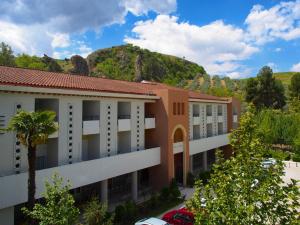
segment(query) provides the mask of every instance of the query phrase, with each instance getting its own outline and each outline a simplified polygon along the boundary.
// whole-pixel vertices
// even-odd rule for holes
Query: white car
[[[264,160],[262,163],[263,168],[267,169],[276,164],[276,160],[272,158],[271,158]]]
[[[160,219],[152,217],[153,218],[147,218],[140,220],[139,221],[134,224],[136,225],[170,225],[170,224]]]

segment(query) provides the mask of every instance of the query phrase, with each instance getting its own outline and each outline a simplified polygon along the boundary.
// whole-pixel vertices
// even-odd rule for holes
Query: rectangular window
[[[223,108],[222,105],[218,105],[218,116],[222,116],[223,112]]]
[[[182,112],[181,110],[182,113],[180,114],[184,115],[185,111],[184,113],[185,109],[184,111],[184,103],[181,103],[181,108]]]
[[[176,115],[176,111],[177,113],[176,108],[176,103],[174,101],[173,106],[173,115]]]
[[[180,115],[181,113],[181,109],[180,111],[181,106],[180,108],[180,103],[177,103],[177,114]]]
[[[212,105],[206,105],[206,115],[208,116],[212,116]]]

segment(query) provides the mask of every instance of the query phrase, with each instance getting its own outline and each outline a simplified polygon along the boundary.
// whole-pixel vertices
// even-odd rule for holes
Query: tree
[[[73,197],[69,192],[71,186],[69,182],[64,186],[63,178],[56,173],[52,176],[52,182],[46,181],[45,186],[46,191],[42,194],[45,200],[45,204],[35,204],[33,210],[29,210],[26,208],[22,208],[23,212],[35,220],[39,221],[39,225],[73,225],[77,222],[79,214],[79,209],[74,206],[75,201]]]
[[[141,82],[143,78],[142,77],[142,57],[141,53],[136,56],[135,65],[135,81],[137,82]]]
[[[292,76],[291,81],[291,82],[289,86],[289,94],[291,98],[297,98],[299,101],[300,97],[300,73],[296,73]]]
[[[10,46],[6,44],[3,42],[1,42],[0,45],[0,65],[5,66],[14,66],[15,64],[13,52]]]
[[[297,210],[299,206],[300,195],[296,180],[292,180],[292,184],[284,185],[282,178],[284,171],[284,166],[282,162],[278,160],[276,164],[267,169],[262,166],[263,157],[266,147],[260,138],[254,118],[256,112],[251,108],[241,117],[239,129],[234,130],[230,138],[230,142],[233,150],[233,156],[226,161],[219,151],[217,154],[217,160],[212,172],[211,177],[207,185],[203,186],[201,181],[197,181],[195,193],[192,199],[188,201],[187,205],[195,214],[196,224],[224,224],[228,225],[251,224],[297,224],[300,218]]]
[[[50,57],[45,54],[44,55],[42,58],[42,62],[46,64],[47,68],[47,71],[54,72],[61,72],[63,71],[61,67],[57,62],[56,60]]]
[[[40,58],[36,56],[30,56],[26,54],[21,54],[16,57],[15,62],[18,67],[25,68],[36,69],[43,70],[47,70],[47,65],[43,62],[42,62],[41,58]]]
[[[246,90],[246,94],[245,98],[247,102],[252,102],[257,108],[261,108],[265,107],[278,109],[283,107],[285,104],[284,88],[280,80],[276,80],[273,76],[273,72],[271,68],[265,65],[259,72],[256,79],[254,78],[250,78],[247,83],[245,90]]]
[[[113,225],[114,216],[107,212],[108,207],[106,203],[103,204],[99,202],[99,200],[95,198],[94,198],[85,206],[84,210],[83,217],[86,225]]]
[[[56,113],[51,111],[33,112],[27,112],[22,110],[18,111],[16,115],[12,117],[10,121],[6,130],[16,132],[17,137],[23,145],[27,147],[28,155],[29,176],[28,177],[28,205],[29,209],[33,208],[35,201],[35,188],[36,190],[35,181],[36,151],[37,145],[41,144],[46,143],[49,135],[53,133],[58,129],[55,122]]]
[[[70,58],[72,59],[70,59],[73,66],[73,69],[69,72],[76,74],[88,76],[89,74],[89,70],[87,62],[84,58],[78,55],[75,55]]]

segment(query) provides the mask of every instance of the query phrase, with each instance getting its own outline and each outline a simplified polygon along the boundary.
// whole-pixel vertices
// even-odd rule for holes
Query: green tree
[[[54,72],[61,72],[63,71],[61,67],[57,62],[56,60],[44,54],[44,56],[42,58],[42,62],[46,64],[47,70],[47,71]]]
[[[71,186],[69,182],[65,185],[62,177],[60,177],[56,172],[52,177],[52,182],[46,181],[45,186],[46,191],[42,194],[45,200],[45,204],[35,204],[33,210],[29,210],[26,208],[22,208],[23,212],[35,220],[39,221],[39,225],[73,225],[77,222],[79,214],[79,209],[74,206],[75,201],[73,197],[69,192]]]
[[[283,107],[285,104],[284,87],[281,81],[277,80],[273,77],[273,72],[271,68],[265,65],[259,72],[256,79],[252,78],[248,80],[245,90],[246,90],[246,94],[245,98],[247,102],[252,102],[257,108],[261,108],[265,107],[278,109]]]
[[[47,65],[43,62],[42,62],[41,58],[40,58],[36,56],[30,56],[26,54],[21,54],[16,57],[15,62],[17,66],[23,68],[36,69],[43,70],[47,70]]]
[[[72,73],[82,75],[88,76],[89,74],[89,70],[87,62],[82,56],[78,55],[73,55],[70,60],[73,66],[73,68],[69,71]]]
[[[106,203],[103,204],[99,202],[100,201],[96,198],[94,198],[85,206],[84,210],[83,217],[86,225],[113,225],[114,216],[107,211],[108,207]]]
[[[14,66],[15,64],[15,60],[14,62],[15,56],[14,58],[13,52],[10,46],[6,44],[3,42],[1,42],[0,45],[0,65],[5,66]]]
[[[16,133],[17,137],[23,145],[27,147],[28,155],[29,176],[28,177],[28,205],[29,209],[33,208],[35,201],[35,188],[36,190],[35,181],[36,159],[36,149],[37,145],[41,144],[46,143],[49,135],[53,133],[58,129],[55,122],[56,113],[51,111],[33,112],[27,112],[22,110],[17,112],[17,114],[11,118],[7,128],[4,130],[8,131],[12,131]]]
[[[297,73],[293,75],[291,79],[291,82],[289,86],[289,94],[291,98],[297,98],[299,101],[300,97],[300,73]]]
[[[217,154],[217,160],[212,172],[211,177],[207,185],[203,187],[201,181],[197,181],[195,193],[192,199],[187,202],[187,206],[195,213],[196,224],[226,224],[230,225],[251,224],[298,224],[300,218],[298,212],[300,196],[299,189],[297,182],[293,180],[291,184],[287,185],[283,183],[282,177],[284,174],[284,164],[278,160],[276,164],[267,169],[262,166],[263,157],[266,147],[261,140],[254,118],[256,112],[252,108],[241,117],[239,128],[233,131],[230,140],[234,155],[230,159],[225,160],[219,151]],[[205,207],[203,204],[203,199],[205,199]]]

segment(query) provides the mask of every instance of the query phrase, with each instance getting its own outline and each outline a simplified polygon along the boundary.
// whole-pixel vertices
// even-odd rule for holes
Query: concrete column
[[[133,201],[135,201],[135,203],[138,199],[138,172],[136,171],[134,172],[132,172],[132,197]]]
[[[190,172],[193,173],[193,155],[191,155],[189,159],[189,162]]]
[[[104,180],[102,181],[101,182],[101,202],[104,202],[102,203],[106,202],[107,204],[108,200],[108,180]]]
[[[0,222],[1,224],[10,225],[14,225],[14,207],[10,207],[8,208],[0,209]]]
[[[207,159],[207,151],[204,151],[203,154],[203,165],[204,171],[207,171],[208,170]]]

